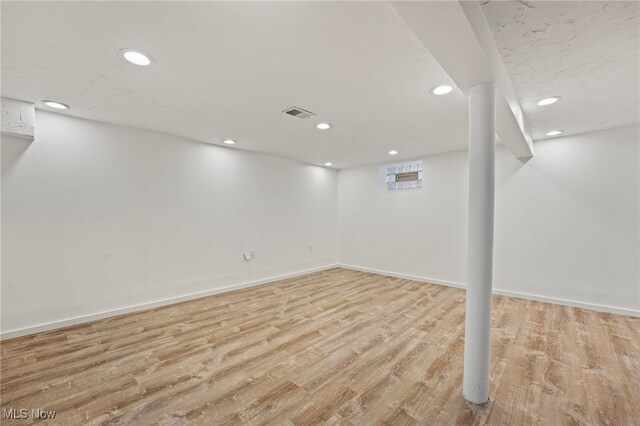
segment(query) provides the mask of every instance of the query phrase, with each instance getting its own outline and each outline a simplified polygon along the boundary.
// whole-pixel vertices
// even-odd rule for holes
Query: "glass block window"
[[[422,187],[422,160],[386,166],[386,189],[392,191],[410,189],[417,189]]]

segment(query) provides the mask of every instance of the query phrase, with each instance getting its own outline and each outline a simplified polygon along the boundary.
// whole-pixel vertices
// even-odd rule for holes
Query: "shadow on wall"
[[[9,176],[10,172],[33,142],[29,140],[12,136],[5,136],[3,135],[0,142],[0,150],[1,164],[0,168],[2,181]]]

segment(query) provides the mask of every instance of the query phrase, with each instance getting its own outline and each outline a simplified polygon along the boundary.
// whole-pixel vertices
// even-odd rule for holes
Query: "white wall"
[[[466,282],[467,152],[458,152],[424,158],[424,189],[416,191],[385,192],[378,165],[335,171],[283,159],[224,148],[167,136],[38,111],[35,142],[9,138],[2,139],[2,244],[1,329],[5,337],[18,330],[121,309],[327,266],[336,263],[450,283]],[[502,148],[497,149],[496,220],[494,287],[509,292],[638,312],[640,308],[640,127],[631,127],[535,143],[535,158],[523,164]],[[257,258],[245,263],[242,252],[255,249]]]
[[[496,154],[496,185],[494,287],[505,291],[570,302],[577,305],[610,307],[617,311],[637,314],[640,310],[640,127],[623,128],[538,142],[534,144],[534,158],[523,164],[500,146]],[[338,217],[340,241],[340,263],[364,268],[458,284],[466,282],[468,152],[458,152],[424,158],[424,189],[394,193],[385,191],[379,165],[339,170]]]
[[[336,223],[337,171],[283,159],[190,141],[163,135],[37,111],[35,141],[30,144],[20,139],[2,138],[2,247],[1,328],[4,333],[25,328],[263,279],[334,264],[337,250]],[[243,252],[254,249],[256,258],[248,263],[243,260]]]

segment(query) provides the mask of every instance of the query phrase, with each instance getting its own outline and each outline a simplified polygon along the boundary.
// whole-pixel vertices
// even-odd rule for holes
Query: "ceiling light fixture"
[[[435,95],[444,95],[449,93],[453,91],[453,87],[449,85],[441,85],[434,87],[431,91],[431,93]]]
[[[323,164],[326,166],[331,166],[334,164],[331,162],[327,162]]]
[[[223,143],[228,145],[232,145],[236,144],[236,141],[231,139],[227,139],[223,140]]]
[[[388,151],[388,154],[391,155],[397,155],[398,153],[398,151],[396,150],[392,150]]]
[[[560,134],[563,133],[563,130],[553,130],[546,133],[547,136],[555,136]]]
[[[44,99],[43,104],[51,108],[61,110],[66,110],[71,108],[67,105],[59,102],[49,100],[45,100]]]
[[[318,123],[316,127],[321,130],[326,130],[330,128],[332,126],[328,123],[324,123],[324,122],[322,123]]]
[[[553,104],[560,100],[560,97],[555,96],[553,97],[545,98],[538,101],[537,104],[539,106],[545,106]]]
[[[147,66],[151,64],[151,58],[145,54],[138,51],[126,48],[119,51],[121,56],[127,61],[135,65],[140,66]]]

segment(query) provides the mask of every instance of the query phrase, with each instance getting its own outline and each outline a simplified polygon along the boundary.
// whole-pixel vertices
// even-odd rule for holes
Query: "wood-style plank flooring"
[[[465,294],[463,290],[342,269],[334,269],[298,278],[1,342],[1,408],[56,410],[56,418],[47,424],[237,424],[306,425],[314,423],[357,425],[391,424],[466,425],[640,425],[640,319],[498,296],[493,298],[493,317],[490,403],[481,407],[468,405],[461,396]],[[30,420],[0,420],[1,424],[29,424]]]

